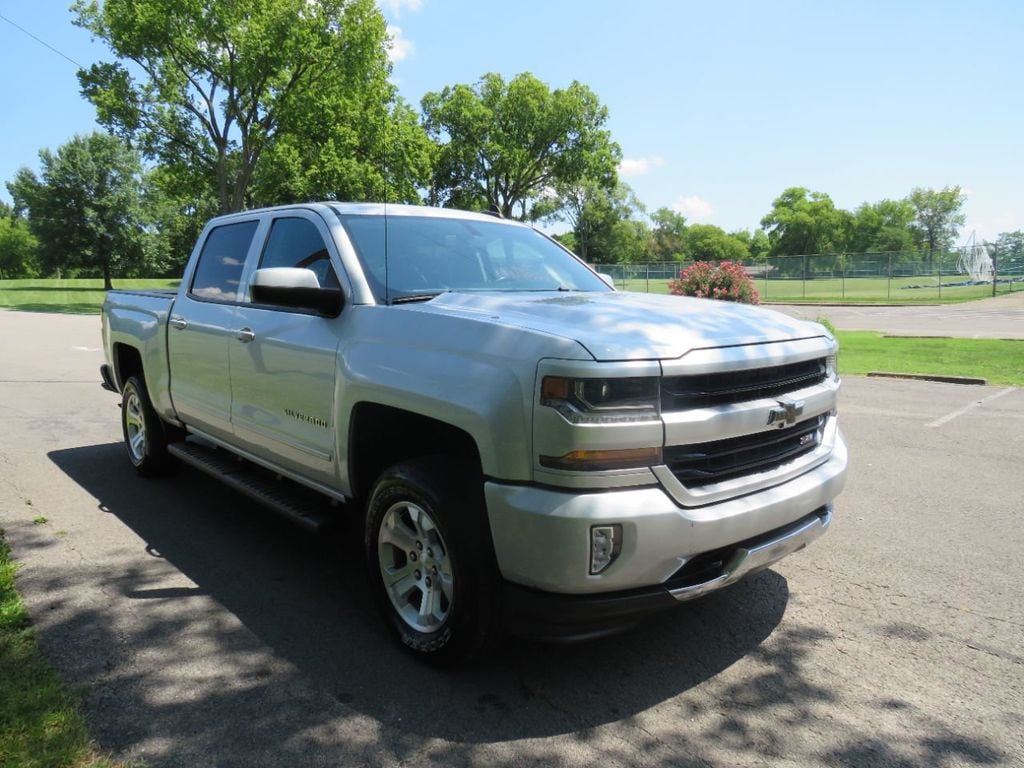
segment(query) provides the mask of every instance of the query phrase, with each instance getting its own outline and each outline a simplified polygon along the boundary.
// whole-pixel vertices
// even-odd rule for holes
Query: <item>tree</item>
[[[99,132],[86,136],[76,136],[53,154],[46,149],[40,151],[41,177],[27,168],[20,169],[8,187],[18,209],[27,210],[29,226],[38,240],[42,265],[47,272],[76,269],[101,273],[109,290],[113,274],[132,274],[144,264],[141,171],[140,157],[116,137]]]
[[[913,226],[915,218],[915,208],[909,199],[895,200],[884,199],[873,204],[863,203],[854,211],[849,249],[854,252],[878,252],[911,251],[916,250],[917,238]]]
[[[607,263],[645,263],[651,261],[652,233],[646,222],[638,219],[622,219],[612,223],[611,227],[599,235],[596,251],[599,258],[594,262]]]
[[[961,211],[966,199],[958,185],[937,190],[924,188],[914,188],[908,198],[915,211],[915,220],[914,227],[923,246],[931,252],[949,250],[953,247],[960,229],[966,221],[966,215]]]
[[[612,263],[649,260],[651,237],[649,227],[634,219],[645,211],[629,186],[620,182],[610,190],[594,180],[584,179],[575,184],[560,185],[554,194],[560,206],[548,218],[568,220],[572,227],[574,249],[581,258],[591,263]]]
[[[0,209],[0,279],[35,277],[38,273],[37,260],[38,242],[23,218],[14,216],[9,210],[6,214]]]
[[[846,249],[852,217],[848,212],[837,208],[827,193],[811,192],[801,187],[793,187],[785,190],[782,195],[774,200],[772,211],[761,219],[761,225],[767,232],[771,247],[770,256],[813,254],[839,252]]]
[[[559,185],[573,185],[586,178],[606,189],[614,187],[616,167],[622,152],[604,127],[609,113],[590,89],[575,81],[567,88],[553,90],[529,73],[521,73],[507,83],[501,76],[489,72],[474,86],[460,84],[423,96],[422,109],[427,133],[440,144],[429,202],[464,207],[493,207],[505,217],[512,217],[518,206],[520,219],[529,216],[529,205]]]
[[[652,243],[652,257],[659,261],[681,260],[684,256],[686,225],[686,218],[681,214],[663,206],[650,215],[653,224]]]
[[[239,210],[251,201],[251,184],[259,176],[261,203],[284,196],[303,197],[334,191],[346,195],[383,192],[383,184],[367,182],[364,176],[383,168],[385,124],[395,114],[386,106],[396,99],[387,58],[388,38],[384,19],[372,0],[236,0],[228,4],[155,0],[78,0],[73,7],[77,23],[108,44],[120,61],[94,65],[78,73],[83,93],[96,107],[100,124],[139,147],[146,156],[190,178],[193,189],[211,189],[221,212]],[[408,114],[395,107],[401,131],[408,130]],[[264,157],[275,170],[260,174]],[[365,123],[379,121],[379,129],[367,132]]]
[[[1024,229],[1011,232],[1004,232],[999,234],[995,243],[995,256],[997,260],[997,269],[1000,274],[1012,274],[1017,275],[1017,279],[1024,275]]]
[[[695,224],[687,228],[684,239],[685,257],[690,260],[701,261],[742,261],[751,257],[744,243],[715,225]]]
[[[738,229],[729,234],[742,244],[746,249],[751,259],[758,261],[766,259],[770,251],[771,245],[768,236],[762,229],[752,230]]]
[[[150,273],[171,277],[180,277],[196,242],[207,221],[218,212],[218,206],[211,190],[190,190],[186,181],[179,178],[171,168],[158,166],[145,174],[143,181],[143,207],[146,213],[147,223],[144,242],[146,261],[150,268]]]

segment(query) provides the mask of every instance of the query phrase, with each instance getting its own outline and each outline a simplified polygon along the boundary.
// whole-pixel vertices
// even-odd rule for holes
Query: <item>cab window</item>
[[[321,287],[339,288],[340,284],[330,261],[329,253],[317,227],[309,219],[294,217],[274,219],[258,268],[287,267],[310,269],[315,273]]]
[[[239,300],[239,288],[241,277],[247,254],[258,225],[258,221],[246,221],[216,227],[210,231],[203,246],[191,285],[190,295],[201,300],[231,302]]]

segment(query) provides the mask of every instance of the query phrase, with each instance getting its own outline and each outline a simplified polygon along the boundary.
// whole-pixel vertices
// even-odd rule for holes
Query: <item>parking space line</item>
[[[1014,391],[1015,388],[1007,388],[972,403],[958,410],[948,414],[926,425],[926,427],[932,428],[939,427],[960,416],[988,402],[996,399]]]

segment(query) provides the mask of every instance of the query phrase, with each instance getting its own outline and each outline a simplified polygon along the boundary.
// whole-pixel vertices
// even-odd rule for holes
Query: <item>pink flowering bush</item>
[[[758,305],[760,297],[752,278],[741,265],[726,261],[720,262],[717,266],[710,262],[701,261],[681,270],[677,278],[669,280],[668,286],[670,294],[724,300]]]

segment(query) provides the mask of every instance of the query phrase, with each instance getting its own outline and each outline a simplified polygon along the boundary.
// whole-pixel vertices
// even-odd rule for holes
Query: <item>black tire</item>
[[[170,434],[177,436],[177,429],[166,424],[159,418],[152,405],[145,385],[141,378],[133,376],[128,379],[122,391],[121,423],[126,450],[130,461],[137,472],[144,477],[168,473],[174,466],[174,459],[166,452]]]
[[[449,666],[479,652],[497,633],[500,610],[500,587],[483,496],[483,486],[479,471],[459,461],[438,456],[404,462],[387,469],[378,479],[369,497],[365,519],[364,545],[372,594],[390,629],[402,645],[417,658],[435,666]],[[422,528],[413,521],[414,513],[420,516]],[[395,580],[390,588],[384,579]],[[408,588],[408,596],[398,594]]]

